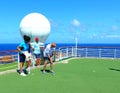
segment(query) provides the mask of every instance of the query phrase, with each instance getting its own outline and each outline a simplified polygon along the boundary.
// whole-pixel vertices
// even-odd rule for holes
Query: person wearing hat
[[[55,74],[52,68],[53,64],[52,55],[53,57],[53,51],[56,46],[56,43],[52,42],[53,43],[48,44],[45,49],[43,53],[44,55],[44,63],[43,70],[43,74],[47,73],[46,72],[45,69],[46,71],[46,66],[49,61],[50,63],[50,73],[51,71],[52,75],[56,75]]]
[[[26,75],[23,70],[23,67],[26,60],[26,66],[25,70],[29,71],[27,72],[30,73],[30,69],[31,59],[31,53],[30,53],[32,48],[30,44],[30,39],[32,39],[28,36],[24,35],[23,37],[24,41],[19,44],[17,48],[18,52],[19,52],[19,56],[20,68],[20,75],[22,76],[26,76]]]
[[[40,48],[40,44],[41,45],[39,41],[39,38],[37,37],[36,36],[35,41],[33,44],[32,49],[33,47],[33,51],[36,61],[36,62],[35,66],[39,66],[40,64],[40,59],[41,61],[40,54],[40,50],[41,52]]]

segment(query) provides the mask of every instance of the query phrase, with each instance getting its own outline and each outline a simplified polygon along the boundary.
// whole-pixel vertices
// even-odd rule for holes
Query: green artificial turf
[[[120,93],[120,60],[106,59],[90,59],[86,58],[88,59],[71,59],[68,64],[63,63],[55,64],[54,65],[55,76],[52,76],[50,73],[42,74],[41,69],[42,71],[42,67],[40,68],[32,69],[30,74],[25,77],[20,76],[16,71],[16,73],[12,73],[1,75],[0,76],[0,93]],[[49,66],[46,68],[49,69]]]
[[[4,64],[0,64],[0,72],[13,69],[17,69],[18,67],[18,63],[17,62],[13,62],[13,63]]]

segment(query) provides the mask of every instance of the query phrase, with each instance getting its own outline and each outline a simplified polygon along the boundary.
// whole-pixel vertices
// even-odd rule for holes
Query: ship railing
[[[0,51],[0,63],[6,64],[7,63],[16,62],[18,59],[17,50],[8,50],[4,51]]]
[[[62,47],[55,49],[53,59],[55,61],[63,60],[64,59],[73,57],[82,58],[106,58],[119,59],[120,57],[120,47],[77,47],[77,48],[73,46],[74,47]],[[11,50],[7,51],[0,51],[0,63],[5,63],[14,62],[18,62],[19,58],[18,57],[18,52],[15,50]],[[33,59],[33,61],[35,61],[34,56],[32,57]],[[43,60],[43,55],[42,58]]]
[[[57,52],[56,56],[56,60],[61,60],[65,58],[75,57],[80,58],[106,58],[119,59],[120,57],[120,47],[76,47],[78,48],[74,47],[63,47],[61,48],[60,48],[56,50]]]

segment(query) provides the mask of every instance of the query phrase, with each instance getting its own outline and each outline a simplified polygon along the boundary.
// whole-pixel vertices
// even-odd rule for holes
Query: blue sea
[[[116,48],[120,48],[120,44],[77,44],[78,47],[109,47],[112,48],[110,47]],[[16,49],[19,44],[0,44],[0,51],[12,50],[16,50]],[[74,43],[70,43],[72,44],[68,43],[58,43],[57,46],[57,48],[66,47],[74,47],[77,45]],[[45,45],[47,45],[46,43]]]
[[[102,56],[101,54],[101,57],[108,57],[115,58],[113,57],[120,58],[120,44],[77,44],[77,46],[79,49],[77,50],[77,54],[80,54],[81,57],[85,57],[86,55],[86,47],[87,49],[87,54],[88,52],[87,57],[95,56],[93,57],[99,57],[99,49],[103,49],[101,51]],[[19,52],[16,51],[16,52],[12,50],[16,50],[18,45],[20,44],[0,44],[0,56],[9,55],[15,55]],[[60,49],[59,48],[64,50],[64,48],[71,47],[76,47],[76,44],[74,43],[75,44],[71,43],[73,44],[67,43],[59,43],[58,42],[57,47],[56,49]],[[55,51],[60,51],[58,50],[57,50]],[[67,52],[65,51],[64,51],[62,52]],[[45,46],[47,45],[46,43]],[[115,53],[117,54],[114,54]]]

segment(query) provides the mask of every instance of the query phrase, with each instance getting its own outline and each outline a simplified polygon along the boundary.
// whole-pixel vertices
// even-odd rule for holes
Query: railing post
[[[86,47],[86,58],[88,54],[87,52],[88,50]]]
[[[72,58],[73,56],[73,46],[72,48]]]
[[[20,65],[19,60],[20,62],[19,57],[19,51],[18,53],[18,71],[20,69]]]
[[[76,47],[76,54],[75,54],[77,58],[77,45]]]
[[[61,48],[59,48],[60,54],[59,60],[63,59],[62,58],[62,52]]]
[[[99,50],[99,58],[101,58],[101,47]]]
[[[68,59],[68,48],[66,48],[66,56]]]
[[[116,47],[114,50],[114,58],[116,58]]]

